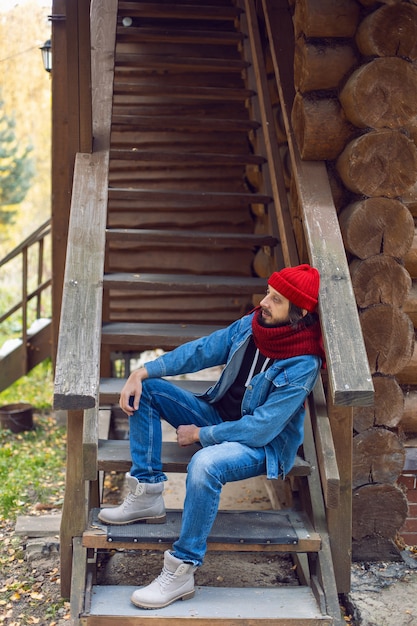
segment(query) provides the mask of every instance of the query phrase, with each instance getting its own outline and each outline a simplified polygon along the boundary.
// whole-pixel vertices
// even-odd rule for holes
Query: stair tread
[[[223,247],[274,246],[279,242],[276,238],[266,234],[229,233],[201,232],[196,232],[193,230],[179,230],[141,229],[107,228],[106,233],[107,241],[131,241],[137,243],[148,242],[163,243],[173,243],[177,246],[181,244],[189,245],[208,245],[212,247]]]
[[[201,191],[186,191],[137,188],[109,187],[108,192],[109,200],[131,200],[135,202],[139,200],[151,202],[153,201],[164,202],[168,206],[192,203],[197,202],[203,207],[208,204],[215,204],[219,206],[231,205],[230,203],[242,201],[251,204],[268,204],[273,200],[270,196],[258,193],[242,192],[223,192]]]
[[[162,68],[166,71],[168,69],[187,69],[203,71],[239,72],[248,67],[249,63],[239,59],[227,59],[212,57],[205,57],[201,58],[197,57],[188,57],[160,54],[148,54],[116,52],[115,62],[117,66],[132,66],[142,68]]]
[[[230,154],[194,152],[171,151],[165,150],[156,151],[144,150],[132,147],[126,148],[112,148],[110,151],[110,159],[117,160],[129,160],[142,161],[148,164],[153,162],[162,163],[177,163],[190,165],[213,164],[217,165],[230,164],[249,164],[262,165],[265,161],[264,157],[251,154]]]
[[[146,150],[141,150],[131,146],[124,148],[112,148],[110,151],[110,159],[117,161],[128,161],[143,162],[147,167],[152,163],[178,165],[182,167],[191,165],[195,166],[208,165],[262,165],[264,161],[263,157],[252,154],[223,154],[216,152],[193,152],[186,149],[180,149],[176,152],[171,152],[162,150],[158,152]],[[131,126],[136,126],[135,121]]]
[[[212,543],[226,542],[251,545],[268,544],[280,545],[284,544],[293,545],[297,544],[299,540],[297,527],[303,537],[308,532],[303,527],[301,517],[293,512],[273,511],[219,511],[207,542]],[[115,525],[106,525],[97,518],[98,508],[92,512],[91,527],[105,530],[109,542],[152,540],[156,542],[163,541],[175,541],[178,537],[181,528],[182,510],[168,510],[165,524],[150,524],[136,523],[119,526]]]
[[[135,130],[140,130],[150,131],[157,130],[181,130],[184,132],[188,130],[193,131],[201,129],[205,131],[212,129],[217,130],[247,131],[259,128],[260,123],[250,120],[239,120],[220,118],[200,118],[182,115],[183,116],[165,115],[148,115],[112,114],[112,129],[116,131],[118,126],[128,126]]]
[[[147,98],[155,96],[163,96],[167,99],[186,98],[208,100],[213,100],[244,101],[254,95],[254,91],[243,88],[182,85],[167,85],[159,83],[138,83],[132,80],[129,81],[125,80],[114,83],[114,94],[126,93],[137,93],[136,103],[146,102]]]
[[[138,322],[111,322],[103,325],[102,330],[102,345],[116,345],[118,350],[131,351],[134,349],[142,351],[147,350],[153,350],[157,348],[165,350],[170,350],[189,341],[196,339],[209,334],[213,331],[222,328],[220,326],[185,324],[150,324]],[[121,282],[116,282],[112,286],[121,289]]]
[[[209,294],[225,294],[230,295],[230,291],[234,291],[234,295],[243,294],[263,293],[265,291],[266,283],[265,279],[252,277],[214,276],[206,276],[202,277],[190,275],[156,274],[140,273],[135,274],[125,273],[113,273],[104,275],[104,288],[111,289],[132,289],[152,291],[178,291],[183,293],[187,292]]]
[[[161,17],[165,19],[170,18],[209,20],[215,19],[218,20],[233,20],[242,13],[242,9],[230,6],[200,6],[190,5],[182,2],[172,3],[140,2],[142,3],[123,1],[119,1],[118,6],[118,10],[119,14],[131,17]]]
[[[118,403],[121,390],[124,384],[126,379],[120,378],[101,378],[99,387],[100,391],[100,404],[103,406],[107,404],[114,404]],[[214,383],[214,381],[202,380],[204,381],[194,380],[186,380],[174,380],[175,384],[183,388],[188,389],[194,393],[204,393],[210,385]]]
[[[131,466],[131,457],[129,444],[129,440],[122,440],[100,439],[98,443],[98,469],[105,471],[121,471],[126,472],[130,470]],[[162,458],[163,468],[165,472],[186,472],[187,466],[192,456],[199,448],[197,444],[183,448],[178,446],[176,442],[164,441],[162,445]],[[310,464],[299,456],[297,456],[293,467],[289,474],[293,476],[305,476],[309,475],[311,470]],[[195,392],[204,391],[211,383],[208,381],[201,381],[201,389],[199,390],[196,384],[194,387],[190,385],[183,387]],[[186,381],[173,381],[177,383],[182,383]],[[121,385],[118,392],[120,393]]]
[[[244,40],[245,36],[239,32],[206,28],[184,29],[178,29],[174,23],[170,28],[164,25],[164,27],[142,27],[132,26],[127,28],[123,26],[117,26],[117,38],[119,42],[134,41],[139,41],[143,43],[167,42],[176,44],[191,43],[202,45],[231,45],[235,46]]]
[[[178,342],[184,343],[188,341],[202,337],[222,328],[221,326],[213,325],[156,323],[124,322],[116,322],[104,324],[102,330],[102,335],[115,334],[126,334],[139,335],[143,337],[155,338],[155,341],[166,340],[176,346]]]
[[[305,585],[293,587],[265,588],[247,588],[197,587],[194,598],[183,602],[176,602],[160,610],[146,610],[146,617],[158,619],[158,625],[163,626],[171,620],[201,621],[207,624],[209,620],[228,620],[244,625],[247,618],[249,625],[267,620],[268,626],[290,625],[299,626],[304,623],[319,626],[331,626],[332,619],[321,614],[311,589]],[[131,595],[137,587],[120,585],[93,586],[89,615],[108,615],[117,618],[138,618],[138,624],[143,622],[144,613],[130,602]]]
[[[118,286],[122,288],[130,285],[144,290],[159,291],[176,291],[208,294],[212,293],[219,294],[229,294],[232,290],[234,295],[243,294],[263,293],[265,290],[265,279],[248,276],[195,276],[191,274],[157,274],[118,272],[104,275],[104,286],[114,288]]]
[[[315,532],[305,513],[289,510],[249,510],[219,510],[208,539],[208,549],[230,551],[253,551],[260,547],[264,550],[279,552],[285,551],[316,552],[321,548],[321,539],[319,534]],[[182,516],[182,510],[166,510],[166,523],[160,524],[134,523],[123,525],[107,525],[99,520],[97,516],[100,509],[93,509],[90,513],[89,528],[83,533],[83,545],[87,547],[108,548],[125,548],[130,545],[135,549],[163,549],[177,540],[180,532]]]

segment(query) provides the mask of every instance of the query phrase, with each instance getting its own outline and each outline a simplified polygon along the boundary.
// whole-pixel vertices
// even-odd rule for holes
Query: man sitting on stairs
[[[166,477],[162,470],[161,457],[162,435],[160,419],[165,419],[176,429],[178,445],[185,446],[198,442],[202,447],[193,456],[188,467],[185,498],[180,535],[170,551],[165,552],[162,573],[150,584],[135,590],[131,599],[136,606],[147,609],[161,608],[177,600],[194,596],[194,570],[203,563],[209,534],[217,514],[222,486],[226,483],[266,474],[269,479],[285,476],[293,465],[297,451],[303,440],[304,404],[315,383],[324,357],[319,320],[316,311],[319,288],[319,272],[308,264],[273,272],[268,281],[267,293],[258,307],[226,328],[178,347],[131,373],[121,392],[120,406],[130,419],[130,443],[132,466],[127,478],[129,494],[119,507],[101,509],[99,519],[108,524],[128,524],[134,522],[161,523],[165,522],[165,508],[162,494]],[[162,378],[193,372],[218,365],[225,365],[218,382],[201,395],[195,395]]]

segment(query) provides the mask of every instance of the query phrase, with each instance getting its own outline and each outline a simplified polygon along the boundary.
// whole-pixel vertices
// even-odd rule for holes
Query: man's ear
[[[305,309],[302,309],[302,315],[304,318],[307,314],[309,312]]]

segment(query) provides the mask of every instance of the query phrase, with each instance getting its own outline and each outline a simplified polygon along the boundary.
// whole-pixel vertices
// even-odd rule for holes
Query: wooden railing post
[[[353,407],[336,406],[330,401],[327,408],[329,416],[339,472],[340,482],[340,499],[338,508],[326,509],[327,521],[338,593],[348,593],[350,589],[350,575],[352,555],[352,458],[353,436]]]
[[[60,534],[61,594],[65,598],[70,598],[71,586],[72,556],[73,537],[80,537],[85,529],[86,521],[86,501],[85,484],[83,478],[83,458],[81,453],[82,449],[83,425],[83,411],[67,411],[67,452],[65,497],[62,512]]]

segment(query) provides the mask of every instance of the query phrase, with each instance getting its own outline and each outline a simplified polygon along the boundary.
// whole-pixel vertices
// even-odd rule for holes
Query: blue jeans
[[[265,451],[263,447],[254,448],[235,442],[226,442],[202,448],[194,454],[189,464],[186,483],[186,491],[180,536],[173,546],[173,555],[180,559],[201,566],[207,547],[207,539],[217,514],[221,490],[224,484],[265,474],[266,470]],[[161,455],[162,440],[161,417],[175,428],[184,424],[193,424],[200,427],[221,423],[222,420],[215,408],[193,394],[163,379],[146,379],[143,383],[143,389],[138,410],[130,418],[130,445],[132,460],[131,474],[142,482],[157,483],[168,479],[162,470]]]

